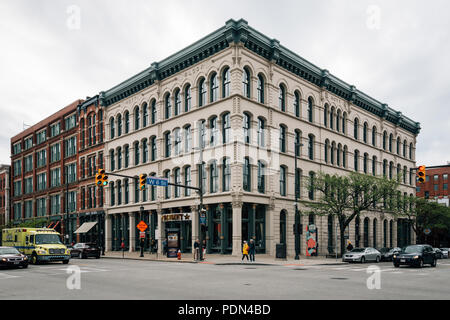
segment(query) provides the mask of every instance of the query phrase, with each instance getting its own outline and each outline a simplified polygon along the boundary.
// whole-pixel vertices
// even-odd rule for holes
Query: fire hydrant
[[[177,259],[180,260],[181,260],[181,252],[182,251],[178,250],[177,255]]]

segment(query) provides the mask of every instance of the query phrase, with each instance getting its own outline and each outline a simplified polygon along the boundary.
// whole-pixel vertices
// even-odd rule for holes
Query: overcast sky
[[[76,100],[108,89],[150,66],[152,62],[161,60],[189,45],[224,25],[227,20],[244,18],[252,27],[270,37],[278,39],[283,45],[319,67],[327,69],[334,75],[410,118],[421,123],[422,130],[418,138],[416,164],[441,165],[450,161],[450,2],[434,0],[427,5],[425,1],[330,0],[312,1],[301,0],[289,1],[253,1],[245,0],[210,1],[90,0],[0,0],[0,163],[10,164],[10,138],[23,130],[23,123],[31,126]]]

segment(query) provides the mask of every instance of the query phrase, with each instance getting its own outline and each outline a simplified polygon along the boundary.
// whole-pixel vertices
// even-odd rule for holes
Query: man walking
[[[249,248],[250,263],[251,262],[255,262],[255,250],[256,248],[255,243],[253,239],[250,239]]]
[[[346,249],[347,249],[347,250],[349,253],[352,249],[353,251],[353,244],[352,246],[351,241],[348,241],[348,245]]]
[[[200,260],[200,242],[198,238],[194,243],[194,260]]]

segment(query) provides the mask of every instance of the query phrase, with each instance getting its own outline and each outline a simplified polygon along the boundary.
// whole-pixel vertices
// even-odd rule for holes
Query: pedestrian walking
[[[198,238],[194,243],[194,260],[200,260],[200,242]]]
[[[245,257],[246,258],[248,262],[249,260],[248,252],[249,250],[249,244],[248,246],[247,241],[244,241],[243,245],[243,249],[242,253],[243,253],[242,259],[241,261],[243,262]]]
[[[250,262],[255,262],[255,253],[256,247],[255,243],[253,239],[251,239],[249,245],[249,252]]]
[[[353,244],[352,246],[351,241],[348,241],[348,245],[346,249],[347,249],[348,253],[349,252],[353,250]]]
[[[167,238],[165,238],[162,244],[163,246],[163,254],[167,254],[167,244],[168,246]]]
[[[203,240],[203,249],[202,256],[202,260],[205,260],[206,258],[206,240]]]

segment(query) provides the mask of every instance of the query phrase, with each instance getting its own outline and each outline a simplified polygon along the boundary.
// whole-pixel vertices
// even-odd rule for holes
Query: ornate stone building
[[[285,244],[288,257],[295,255],[295,237],[294,232],[296,191],[301,217],[300,253],[306,253],[306,228],[315,224],[319,255],[326,254],[335,246],[335,222],[333,218],[311,215],[305,203],[318,197],[304,185],[305,178],[320,172],[345,174],[354,171],[370,174],[401,177],[401,196],[408,197],[415,194],[414,170],[416,138],[420,130],[420,125],[302,58],[281,45],[277,40],[269,38],[250,27],[245,20],[230,20],[224,26],[181,51],[158,63],[111,89],[100,93],[100,100],[105,109],[105,171],[131,178],[112,176],[105,192],[106,227],[106,250],[118,250],[123,240],[128,250],[136,250],[139,242],[136,224],[141,220],[148,222],[147,238],[157,238],[161,249],[161,240],[167,236],[176,241],[183,252],[190,252],[199,231],[198,211],[199,197],[196,192],[173,186],[167,188],[150,186],[141,192],[136,179],[142,173],[168,179],[173,183],[203,187],[207,218],[206,242],[208,252],[239,255],[243,240],[255,239],[258,253],[266,253],[275,256],[276,244]],[[385,209],[363,214],[351,224],[348,237],[357,246],[394,246],[414,241],[410,228]],[[298,167],[295,173],[295,157],[297,153]]]

